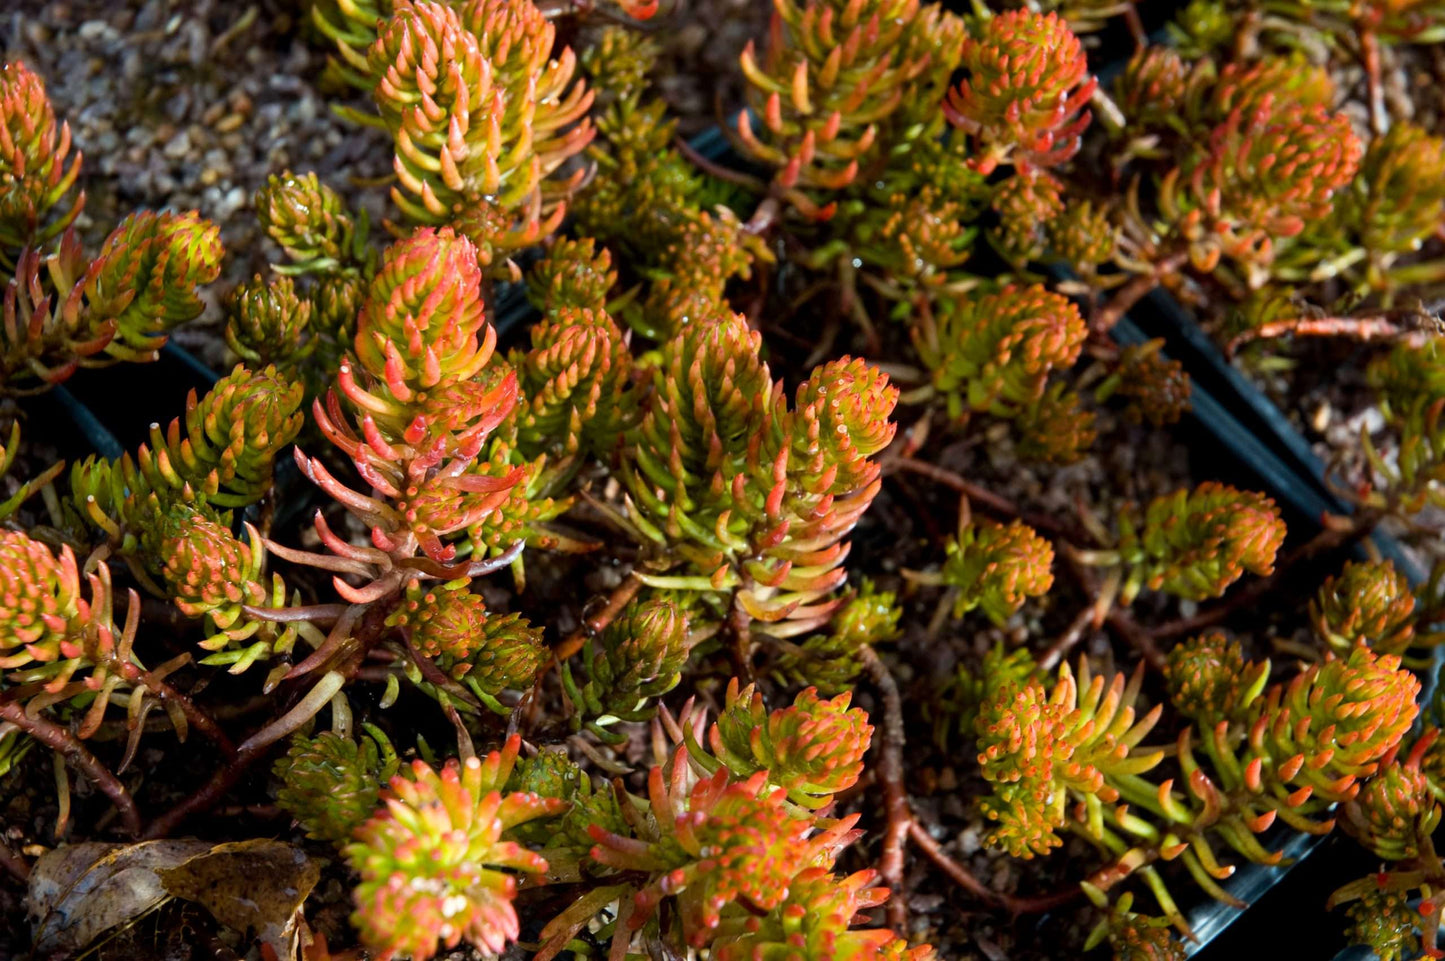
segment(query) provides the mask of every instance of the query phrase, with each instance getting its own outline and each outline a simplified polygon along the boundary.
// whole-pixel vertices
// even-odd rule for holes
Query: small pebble
[[[188,132],[182,130],[167,142],[163,150],[166,156],[178,159],[186,156],[191,151],[191,142]]]

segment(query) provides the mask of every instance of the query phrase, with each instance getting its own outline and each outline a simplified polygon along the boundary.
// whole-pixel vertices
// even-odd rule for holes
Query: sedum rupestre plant
[[[593,0],[315,0],[302,15],[337,115],[378,144],[391,174],[379,183],[347,165],[269,171],[251,181],[257,232],[186,211],[82,210],[86,175],[64,119],[69,93],[17,59],[0,81],[0,798],[0,871],[33,880],[34,955],[53,950],[50,861],[112,843],[118,859],[206,846],[275,845],[310,877],[272,926],[184,909],[186,936],[278,958],[484,956],[829,961],[967,956],[985,942],[1009,957],[1181,958],[1213,901],[1242,908],[1228,881],[1337,826],[1382,867],[1335,890],[1341,928],[1384,958],[1435,954],[1445,870],[1435,850],[1445,763],[1428,690],[1445,616],[1439,513],[1445,469],[1441,106],[1425,77],[1445,33],[1433,4],[1193,0],[1156,43],[1132,1],[944,4],[930,0],[787,0],[744,6]],[[1277,425],[1241,387],[1252,377],[1333,455],[1317,479],[1293,447],[1240,436]],[[185,343],[221,375],[180,385]],[[1244,381],[1213,368],[1207,336],[1239,365]],[[1046,949],[1023,918],[1059,914]]]

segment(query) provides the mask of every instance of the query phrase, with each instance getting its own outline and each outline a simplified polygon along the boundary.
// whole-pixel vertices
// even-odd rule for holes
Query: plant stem
[[[1011,501],[963,478],[955,472],[908,456],[892,459],[891,466],[926,477],[967,496],[972,504],[983,508],[993,514],[1020,519],[1042,533],[1083,545],[1095,544],[1095,539],[1081,528],[1059,522],[1048,516],[1023,510]]]
[[[913,819],[905,786],[902,759],[906,744],[901,698],[896,681],[871,646],[865,645],[861,651],[863,662],[882,698],[884,708],[877,779],[883,787],[886,816],[886,824],[879,863],[879,875],[892,891],[886,910],[890,926],[902,936],[906,936],[907,912],[906,894],[903,890],[904,849]]]
[[[1096,579],[1094,569],[1084,562],[1079,552],[1066,543],[1061,543],[1057,556],[1063,560],[1068,571],[1083,592],[1093,600],[1089,609],[1099,623],[1106,624],[1120,637],[1136,650],[1151,669],[1162,673],[1166,664],[1166,658],[1155,643],[1154,637],[1125,610],[1112,606],[1112,596],[1117,587],[1112,581],[1102,587]]]
[[[584,622],[556,647],[553,654],[558,662],[564,661],[580,651],[588,637],[596,635],[606,628],[636,595],[642,586],[641,580],[632,572],[613,590],[602,610]]]
[[[1379,41],[1373,30],[1363,23],[1357,23],[1358,34],[1362,64],[1365,73],[1368,98],[1368,109],[1371,132],[1376,138],[1385,135],[1389,125],[1388,116],[1385,104]]]
[[[1075,885],[1053,894],[1027,897],[1018,897],[994,891],[985,885],[965,867],[948,855],[937,841],[916,821],[909,825],[909,838],[953,881],[989,905],[1003,908],[1012,915],[1041,914],[1066,905],[1080,898],[1083,890]]]
[[[337,622],[343,633],[350,633],[349,621],[357,626],[350,648],[316,683],[286,714],[264,726],[239,746],[235,757],[216,772],[206,784],[149,825],[145,836],[152,839],[169,835],[185,818],[214,806],[241,777],[250,766],[263,756],[272,744],[293,732],[327,705],[332,697],[361,670],[369,651],[387,632],[386,620],[396,601],[396,596],[359,609],[353,605],[347,614],[357,613],[355,618],[344,617]]]
[[[708,174],[722,181],[739,185],[757,193],[766,193],[768,186],[766,182],[752,175],[725,167],[712,161],[696,151],[683,137],[675,136],[673,140],[673,146],[690,162]]]
[[[754,682],[753,663],[753,646],[751,632],[752,617],[735,596],[727,619],[733,642],[732,653],[735,671],[743,684],[750,684]],[[748,590],[751,586],[751,578],[744,575],[745,584],[739,590]]]
[[[1155,289],[1164,279],[1178,270],[1188,261],[1188,251],[1181,251],[1161,259],[1150,272],[1137,275],[1116,290],[1112,298],[1098,309],[1091,321],[1091,330],[1098,334],[1106,334],[1141,300]]]
[[[1045,652],[1038,660],[1039,669],[1046,671],[1050,670],[1066,657],[1084,636],[1086,629],[1092,627],[1097,628],[1097,605],[1091,604],[1082,609],[1075,617],[1063,633]]]
[[[196,705],[191,699],[174,688],[165,681],[154,676],[154,672],[142,670],[131,661],[118,658],[113,666],[130,684],[142,686],[163,703],[177,705],[191,727],[199,731],[208,738],[229,758],[236,755],[236,746],[208,713]]]
[[[144,835],[148,840],[170,835],[184,819],[214,805],[240,778],[250,765],[263,756],[271,745],[295,731],[317,714],[346,682],[346,676],[337,669],[323,675],[306,695],[287,713],[264,727],[241,744],[231,762],[219,769],[204,786],[151,823]]]
[[[0,718],[14,724],[45,745],[59,752],[71,766],[92,780],[100,790],[108,796],[119,814],[127,832],[133,835],[139,833],[141,826],[140,816],[133,799],[124,784],[67,729],[38,717],[28,717],[22,705],[12,701],[0,702]]]
[[[1153,627],[1147,632],[1156,640],[1165,640],[1194,633],[1222,622],[1236,612],[1250,607],[1274,591],[1295,566],[1319,555],[1343,548],[1369,535],[1381,519],[1378,511],[1360,511],[1345,528],[1327,527],[1283,558],[1270,576],[1256,580],[1218,602],[1189,617],[1176,619]]]
[[[1107,614],[1106,622],[1116,633],[1137,650],[1149,667],[1162,674],[1167,664],[1167,658],[1155,643],[1152,635],[1125,610],[1116,608]]]
[[[962,865],[949,856],[923,826],[913,819],[908,826],[908,838],[954,882],[979,899],[992,906],[1003,906],[1009,901],[1007,897],[989,888]]]
[[[30,874],[30,866],[22,857],[11,849],[8,844],[0,840],[0,866],[21,882],[28,882]]]
[[[1395,315],[1389,313],[1360,317],[1345,317],[1295,318],[1268,323],[1237,334],[1226,346],[1226,355],[1233,356],[1241,346],[1261,339],[1274,339],[1288,335],[1329,337],[1336,336],[1350,337],[1363,342],[1379,340],[1403,340],[1421,345],[1429,338],[1442,336],[1442,322],[1431,315],[1412,310]]]

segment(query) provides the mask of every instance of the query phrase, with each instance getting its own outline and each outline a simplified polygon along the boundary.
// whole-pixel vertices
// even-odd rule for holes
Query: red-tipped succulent
[[[1080,136],[1092,117],[1085,108],[1098,83],[1088,72],[1087,58],[1079,40],[1056,13],[1040,14],[1023,9],[998,14],[985,22],[978,36],[966,39],[963,46],[962,65],[969,75],[950,91],[944,109],[949,121],[971,137],[979,150],[975,163],[982,172],[989,172],[1002,163],[1011,163],[1025,173],[1033,168],[1056,166],[1071,158],[1080,148]]]
[[[521,742],[514,734],[500,752],[448,762],[438,771],[418,759],[406,773],[393,776],[379,811],[358,829],[345,854],[361,876],[353,918],[366,944],[383,960],[398,956],[427,960],[442,946],[451,948],[464,941],[497,955],[521,933],[513,903],[519,874],[541,875],[548,869],[545,858],[504,837],[506,831],[533,819],[555,815],[565,809],[564,801],[504,790]]]

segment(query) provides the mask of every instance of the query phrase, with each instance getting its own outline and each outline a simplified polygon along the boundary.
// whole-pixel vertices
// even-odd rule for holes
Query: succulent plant
[[[0,614],[4,624],[5,645],[0,651],[0,667],[7,669],[26,665],[36,660],[49,661],[58,657],[62,641],[66,638],[72,622],[79,614],[81,583],[73,552],[64,547],[58,558],[44,545],[17,531],[0,531],[0,553],[5,557],[0,572],[5,602]]]
[[[1093,804],[1117,800],[1119,793],[1107,778],[1146,773],[1163,759],[1163,751],[1131,752],[1156,724],[1161,712],[1158,707],[1137,721],[1133,705],[1143,678],[1139,672],[1127,684],[1123,675],[1094,677],[1083,662],[1077,682],[1066,664],[1061,667],[1057,684],[1050,692],[1036,679],[1000,686],[980,708],[975,724],[983,777],[997,786],[993,794],[982,800],[981,808],[986,818],[994,823],[988,842],[1023,857],[1043,854],[1063,843],[1055,832],[1065,821],[1065,807],[1071,794]]]
[[[399,761],[390,743],[377,727],[368,726],[366,734],[355,739],[330,730],[312,737],[299,734],[292,738],[288,752],[274,764],[273,773],[283,783],[276,795],[278,802],[306,831],[309,838],[343,844],[350,840],[356,830],[376,812],[382,786],[396,775]]]
[[[858,589],[835,613],[827,631],[807,638],[795,651],[784,652],[779,665],[780,672],[815,687],[826,696],[848,691],[863,669],[862,656],[864,647],[888,642],[898,638],[901,613],[894,592],[879,591],[871,582],[864,580]]]
[[[1071,158],[1079,148],[1079,138],[1092,116],[1084,108],[1098,83],[1088,74],[1087,60],[1081,43],[1059,16],[1015,9],[987,19],[978,35],[964,40],[961,63],[969,75],[950,91],[944,109],[949,120],[976,141],[979,156],[975,164],[986,174],[1001,163],[1011,163],[1025,173],[1033,168],[1055,166]]]
[[[913,341],[923,362],[932,374],[933,388],[946,399],[950,416],[959,417],[966,409],[1004,413],[1042,397],[1050,371],[1070,367],[1079,356],[1087,329],[1076,307],[1066,298],[1037,286],[1022,288],[1009,286],[995,293],[965,299],[938,301],[934,318],[925,317],[913,327]]]
[[[1011,262],[1021,264],[1040,259],[1048,248],[1050,227],[1065,211],[1061,182],[1046,172],[1040,171],[1030,174],[1016,173],[999,183],[993,191],[991,205],[998,218],[998,227],[990,236],[996,248]]]
[[[19,60],[0,66],[0,247],[8,252],[45,242],[63,232],[81,212],[83,193],[71,201],[68,208],[61,209],[79,174],[82,159],[78,152],[66,163],[72,143],[68,122],[58,124],[42,79]]]
[[[1309,222],[1329,215],[1337,192],[1349,185],[1359,166],[1364,149],[1345,116],[1328,113],[1323,107],[1284,102],[1276,107],[1274,94],[1265,94],[1256,108],[1236,107],[1210,134],[1206,145],[1163,178],[1160,203],[1165,218],[1188,244],[1191,261],[1199,270],[1211,270],[1223,255],[1241,264],[1249,273],[1250,284],[1259,287],[1267,278],[1277,244],[1299,235]]]
[[[1246,572],[1269,576],[1286,531],[1273,500],[1257,493],[1242,491],[1214,482],[1204,482],[1192,491],[1182,490],[1152,500],[1140,521],[1126,512],[1120,518],[1121,530],[1119,556],[1129,571],[1122,597],[1129,599],[1145,586],[1187,599],[1198,600],[1219,595]]]
[[[1041,395],[1011,415],[1018,434],[1016,440],[1018,456],[1027,461],[1064,465],[1076,462],[1089,450],[1097,436],[1094,412],[1085,407],[1081,396],[1060,381],[1048,386]]]
[[[901,108],[911,84],[929,65],[929,53],[908,42],[911,26],[920,19],[918,0],[867,0],[861,3],[844,3],[837,0],[776,0],[772,34],[761,62],[751,42],[741,56],[742,71],[750,85],[750,102],[757,121],[746,111],[738,116],[738,138],[751,156],[775,168],[779,186],[836,190],[849,184],[878,142],[880,124]]]
[[[1087,945],[1093,946],[1106,940],[1112,949],[1115,961],[1182,961],[1186,957],[1184,944],[1171,933],[1169,919],[1142,914],[1132,910],[1134,900],[1131,893],[1125,892],[1114,903],[1107,916],[1091,934]],[[1106,902],[1106,896],[1090,884],[1086,890],[1101,908]]]
[[[619,721],[638,721],[650,718],[655,710],[654,700],[676,687],[693,646],[688,611],[672,599],[660,597],[633,603],[603,631],[599,639],[586,641],[581,655],[588,677],[582,685],[575,681],[570,663],[563,667],[564,686],[576,710],[574,725],[581,727],[585,720],[588,729],[609,741],[621,737],[608,729]]]
[[[316,347],[316,341],[308,336],[313,305],[309,299],[298,296],[293,282],[284,276],[267,285],[258,274],[251,282],[240,285],[233,291],[228,306],[228,318],[225,334],[227,344],[245,363],[291,367],[306,357]]]
[[[554,58],[555,26],[531,1],[475,0],[465,4],[418,2],[398,6],[367,53],[366,67],[382,122],[394,137],[397,185],[391,195],[408,218],[420,224],[471,223],[468,235],[480,249],[496,248],[501,255],[541,239],[561,222],[563,196],[578,184],[576,178],[558,182],[550,177],[590,141],[595,132],[586,116],[593,98],[582,83],[574,83],[575,55],[565,47]],[[463,214],[484,214],[467,222]]]
[[[56,775],[55,839],[8,823],[0,863],[20,876],[32,844],[95,840],[111,810],[122,833],[174,839],[188,818],[224,817],[239,840],[265,815],[252,801],[263,763],[293,833],[337,845],[354,888],[355,955],[428,958],[464,945],[490,956],[932,961],[911,912],[953,883],[1008,911],[1026,910],[1037,876],[990,895],[955,858],[958,776],[974,777],[985,845],[1030,860],[1065,845],[1094,930],[1057,948],[1178,961],[1190,934],[1174,885],[1237,904],[1222,882],[1244,864],[1282,865],[1293,837],[1341,828],[1386,866],[1335,891],[1357,937],[1385,955],[1437,954],[1445,870],[1431,839],[1445,801],[1445,751],[1434,728],[1418,729],[1427,647],[1441,641],[1443,562],[1421,586],[1384,560],[1345,563],[1302,608],[1299,573],[1383,529],[1427,554],[1445,486],[1445,358],[1432,294],[1444,276],[1439,113],[1422,87],[1395,81],[1445,36],[1441,0],[1192,0],[1163,44],[1140,44],[1108,96],[1095,86],[1081,33],[1139,31],[1125,0],[1034,0],[956,15],[936,0],[779,0],[733,74],[685,72],[723,50],[681,16],[639,29],[656,0],[307,0],[304,16],[333,55],[320,89],[359,91],[334,111],[382,132],[392,177],[338,179],[336,169],[277,173],[254,195],[264,258],[193,336],[243,361],[134,446],[53,463],[50,413],[91,406],[110,427],[111,383],[88,368],[154,360],[180,326],[217,307],[221,228],[190,212],[124,213],[93,257],[83,252],[79,160],[37,74],[12,62],[0,80],[0,776]],[[1327,477],[1341,509],[1285,556],[1282,510],[1267,495],[1225,486],[1206,457],[1177,486],[1181,415],[1211,394],[1159,340],[1128,344],[1124,320],[1154,290],[1186,305],[1246,375],[1295,401],[1362,374],[1377,403]],[[1346,352],[1282,353],[1321,336],[1364,344],[1339,372],[1301,368]],[[748,107],[732,127],[695,136],[712,92]],[[146,762],[146,804],[195,788],[145,823],[123,771]],[[1343,436],[1334,403],[1301,414],[1325,443]],[[277,462],[285,455],[324,496],[313,511]],[[844,851],[877,826],[877,875]],[[261,674],[262,697],[241,701],[225,672]],[[302,957],[322,961],[334,950],[295,924]],[[369,221],[388,188],[396,206],[374,246]],[[207,775],[176,779],[175,759],[207,763]],[[55,764],[15,761],[38,743]],[[76,378],[39,407],[23,399]]]
[[[683,936],[688,944],[701,949],[726,930],[724,912],[738,902],[765,913],[779,908],[787,897],[793,878],[812,866],[831,867],[832,852],[843,844],[854,817],[823,829],[814,819],[795,816],[787,805],[785,792],[770,786],[762,770],[746,780],[732,781],[726,768],[698,782],[684,794],[667,787],[660,768],[654,768],[649,783],[655,821],[647,827],[656,836],[642,842],[593,826],[594,860],[617,869],[647,872],[655,879],[637,891],[630,924],[635,929],[642,926],[664,898],[674,899]]]
[[[270,238],[283,249],[291,263],[274,268],[282,273],[329,273],[342,269],[357,270],[369,265],[367,246],[368,223],[364,210],[354,215],[334,190],[322,182],[314,172],[299,175],[288,172],[270,175],[266,184],[256,191],[254,204],[261,227]]]
[[[1206,729],[1214,728],[1221,721],[1242,721],[1246,709],[1261,693],[1269,677],[1269,662],[1258,663],[1246,660],[1240,644],[1219,633],[1209,633],[1192,638],[1171,648],[1168,656],[1166,679],[1171,704],[1182,714]]]
[[[1202,716],[1199,734],[1187,728],[1179,738],[1176,755],[1188,782],[1182,795],[1171,780],[1155,785],[1143,776],[1163,759],[1165,751],[1134,751],[1160,715],[1159,707],[1137,722],[1132,707],[1142,676],[1091,679],[1083,664],[1078,684],[1065,664],[1051,692],[1035,679],[997,685],[976,717],[982,771],[994,788],[980,806],[995,825],[988,842],[1023,857],[1046,853],[1063,842],[1057,831],[1065,826],[1111,852],[1151,849],[1167,861],[1182,857],[1195,881],[1217,899],[1230,899],[1214,880],[1232,872],[1218,861],[1210,840],[1219,840],[1250,860],[1271,865],[1283,858],[1254,838],[1279,819],[1297,829],[1321,834],[1334,824],[1309,818],[1334,804],[1355,800],[1368,779],[1390,763],[1416,715],[1419,681],[1393,657],[1358,648],[1345,660],[1332,658],[1262,692],[1264,674],[1255,675],[1225,717]],[[1143,874],[1169,920],[1180,928],[1184,919],[1152,865],[1135,862],[1120,869]],[[1121,799],[1129,803],[1133,818],[1106,817],[1102,805]],[[1196,737],[1204,751],[1204,764],[1194,751]]]
[[[1421,767],[1421,760],[1437,734],[1432,734],[1418,740],[1405,760],[1391,759],[1385,762],[1377,775],[1368,779],[1355,797],[1344,806],[1343,828],[1378,857],[1391,861],[1417,857],[1420,852],[1420,838],[1429,836],[1441,820],[1441,807],[1429,781]]]
[[[1134,53],[1115,82],[1113,93],[1116,101],[1128,120],[1144,128],[1159,128],[1178,115],[1190,90],[1190,71],[1179,51],[1168,45],[1152,45],[1141,48]]]
[[[1124,413],[1135,422],[1148,422],[1159,428],[1177,422],[1190,408],[1191,382],[1181,363],[1162,356],[1163,340],[1157,339],[1126,347],[1121,351],[1116,369],[1095,391],[1095,399],[1101,402],[1113,396],[1119,396],[1127,401]]]
[[[182,506],[226,527],[230,516],[221,511],[258,502],[271,487],[276,458],[299,432],[303,417],[299,409],[304,389],[269,367],[256,372],[239,365],[200,398],[194,390],[187,396],[185,417],[174,419],[165,431],[153,424],[149,442],[113,461],[93,456],[73,465],[70,479],[71,501],[79,516],[101,533],[124,557],[156,573],[166,561],[162,543],[169,514]]]
[[[1402,892],[1379,890],[1351,902],[1347,910],[1350,921],[1346,934],[1351,943],[1367,946],[1380,961],[1401,961],[1420,956],[1420,940],[1416,932],[1416,919],[1420,916],[1408,903],[1408,897]]]
[[[623,477],[631,498],[629,518],[646,540],[675,553],[694,570],[689,576],[645,576],[654,587],[724,592],[761,632],[801,633],[824,624],[840,601],[826,598],[844,580],[845,535],[879,489],[877,455],[894,436],[889,418],[898,394],[882,373],[850,357],[821,366],[799,388],[791,408],[758,353],[759,341],[740,316],[730,316],[692,323],[664,345],[650,401],[624,444]]]
[[[196,291],[218,277],[222,252],[217,227],[193,214],[141,212],[127,217],[106,239],[98,256],[87,265],[74,232],[64,233],[56,250],[43,256],[37,248],[22,253],[6,289],[3,321],[0,325],[0,389],[7,393],[36,393],[67,379],[80,367],[104,366],[122,361],[152,361],[174,327],[198,317],[204,307]]]
[[[956,618],[977,607],[996,624],[1001,625],[1020,609],[1027,598],[1044,596],[1052,586],[1053,547],[1031,528],[1017,520],[1005,525],[977,521],[965,525],[948,544],[940,579],[953,590],[953,613]]]
[[[718,941],[714,947],[720,961],[742,961],[746,959],[784,957],[799,952],[822,958],[902,958],[908,961],[925,961],[932,957],[932,948],[924,944],[911,949],[891,929],[852,929],[852,924],[864,909],[881,904],[888,896],[887,888],[871,887],[877,873],[867,869],[839,879],[822,868],[811,868],[800,873],[790,882],[787,895],[781,904],[757,923],[756,929],[732,939]]]
[[[1332,108],[1336,98],[1334,83],[1327,69],[1298,56],[1272,56],[1250,63],[1229,63],[1220,68],[1217,76],[1210,76],[1211,71],[1203,71],[1193,79],[1198,102],[1192,105],[1195,121],[1206,125],[1219,124],[1237,112],[1247,115],[1293,108]]]
[[[353,920],[366,944],[381,959],[399,955],[423,960],[434,956],[439,944],[451,949],[463,940],[496,955],[520,934],[519,922],[513,903],[519,874],[543,874],[548,868],[544,858],[505,838],[505,832],[529,821],[559,814],[566,803],[528,793],[502,791],[515,763],[521,738],[512,736],[500,752],[448,762],[439,772],[422,761],[414,761],[407,772],[392,777],[379,810],[353,834],[355,839],[344,851],[360,877]]]
[[[600,250],[592,237],[577,239],[559,238],[548,251],[531,269],[527,278],[528,296],[534,305],[549,315],[570,308],[597,311],[605,309],[611,291],[618,284],[618,273],[613,269],[611,253],[603,246]]]
[[[515,352],[508,359],[517,372],[523,400],[519,414],[519,446],[525,457],[547,451],[566,456],[582,450],[607,458],[616,447],[633,411],[630,396],[632,357],[621,331],[602,308],[564,307],[531,329],[532,347],[527,353]]]
[[[413,584],[405,602],[390,618],[391,622],[410,631],[410,643],[419,654],[430,659],[445,676],[466,686],[478,699],[500,713],[507,713],[496,697],[505,690],[529,690],[546,665],[549,654],[541,639],[541,633],[518,615],[489,614],[481,596],[457,585],[426,591]]]
[[[1327,579],[1310,605],[1311,618],[1319,635],[1340,654],[1346,654],[1355,646],[1362,645],[1380,653],[1403,654],[1414,639],[1416,598],[1408,581],[1389,560],[1373,562],[1348,562],[1339,574]]]
[[[1445,141],[1410,123],[1397,123],[1383,136],[1372,141],[1366,150],[1354,181],[1340,194],[1335,219],[1358,237],[1359,246],[1383,267],[1387,267],[1398,257],[1417,250],[1439,224],[1445,197],[1439,186],[1441,173],[1445,173]]]
[[[750,687],[739,690],[735,679],[728,688],[727,702],[710,732],[709,744],[713,755],[737,777],[744,778],[765,770],[769,782],[782,788],[793,802],[807,808],[825,807],[835,794],[855,784],[862,770],[862,759],[871,741],[872,728],[864,711],[850,707],[851,696],[847,691],[830,700],[820,699],[812,687],[801,692],[791,706],[767,713],[761,695]]]
[[[337,377],[337,390],[316,406],[316,420],[324,435],[349,457],[376,494],[364,496],[341,485],[315,458],[297,458],[310,477],[370,527],[375,548],[405,556],[418,553],[443,563],[457,555],[452,540],[489,517],[523,478],[523,469],[510,467],[498,477],[472,470],[488,435],[504,421],[516,404],[516,374],[478,378],[492,359],[496,334],[486,320],[476,248],[449,228],[420,230],[386,250],[357,321],[354,358],[343,362]],[[377,555],[344,549],[335,538],[327,545],[361,564],[377,564]],[[402,578],[395,574],[373,584],[375,590],[396,590]],[[349,425],[342,396],[356,423]]]
[[[189,617],[206,618],[213,633],[199,645],[210,654],[201,663],[228,665],[233,673],[241,673],[258,660],[290,653],[302,628],[295,624],[283,625],[255,619],[244,608],[283,608],[288,605],[287,589],[279,574],[272,574],[268,582],[263,570],[265,555],[258,532],[247,524],[245,542],[235,537],[227,527],[184,504],[173,507],[166,519],[160,549],[165,586],[177,608]]]
[[[1083,199],[1066,205],[1059,218],[1047,220],[1049,244],[1056,258],[1083,275],[1095,275],[1100,267],[1115,260],[1118,242],[1118,230],[1111,218],[1111,212],[1106,205]]]

